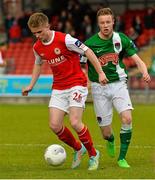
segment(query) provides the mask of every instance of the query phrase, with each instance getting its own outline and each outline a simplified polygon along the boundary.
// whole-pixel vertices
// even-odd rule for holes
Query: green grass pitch
[[[0,107],[0,179],[61,179],[59,178],[68,179],[113,179],[117,178],[122,179],[155,179],[155,105],[134,105],[135,110],[133,112],[133,136],[129,150],[127,155],[127,159],[132,168],[128,169],[122,169],[117,166],[117,159],[119,151],[119,135],[120,123],[118,114],[114,111],[113,125],[116,142],[117,156],[113,158],[108,157],[105,147],[105,142],[102,138],[99,128],[96,122],[92,104],[87,104],[83,117],[84,121],[88,126],[94,141],[95,147],[101,152],[99,168],[97,171],[88,171],[88,157],[86,154],[79,168],[75,170],[70,170],[73,152],[71,148],[59,141],[55,135],[50,130],[48,126],[48,110],[47,105],[7,105],[1,104]],[[67,153],[67,157],[66,161],[62,166],[56,167],[48,166],[43,157],[46,146],[56,143],[63,145]],[[65,122],[69,127],[67,116],[65,118]]]

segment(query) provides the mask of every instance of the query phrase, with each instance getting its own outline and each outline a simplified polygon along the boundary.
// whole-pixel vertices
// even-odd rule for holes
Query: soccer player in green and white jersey
[[[92,49],[98,58],[106,75],[104,82],[106,82],[104,86],[100,85],[98,81],[98,75],[95,70],[91,63],[88,60],[88,76],[91,82],[92,93],[95,111],[97,120],[101,130],[103,137],[107,141],[106,145],[108,153],[111,157],[115,157],[115,142],[111,124],[112,124],[113,106],[114,106],[120,116],[121,121],[120,140],[120,151],[118,159],[118,163],[119,167],[127,168],[131,167],[126,160],[126,156],[132,133],[132,119],[131,110],[133,109],[129,94],[127,87],[127,73],[125,67],[122,60],[124,56],[128,56],[132,58],[135,62],[139,70],[142,74],[144,81],[149,82],[150,78],[146,66],[137,54],[137,49],[134,44],[125,34],[116,32],[113,31],[114,21],[114,14],[110,8],[103,8],[97,11],[97,20],[99,28],[99,32],[94,35],[85,42],[88,47]],[[80,60],[83,61],[84,57]]]

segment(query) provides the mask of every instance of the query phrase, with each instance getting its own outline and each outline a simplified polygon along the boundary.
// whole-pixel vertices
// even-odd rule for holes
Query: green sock
[[[132,132],[131,130],[123,130],[123,134],[121,129],[120,138],[120,144],[121,142],[120,148],[120,152],[118,160],[123,159],[125,159],[125,157],[127,153],[128,147],[130,143]]]

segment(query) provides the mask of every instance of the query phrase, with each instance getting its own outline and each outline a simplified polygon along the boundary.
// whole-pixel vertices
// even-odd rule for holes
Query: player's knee
[[[55,133],[59,132],[62,127],[62,125],[55,123],[50,122],[49,125],[50,129]]]
[[[77,117],[76,116],[72,116],[71,118],[70,116],[70,122],[71,126],[75,129],[78,125],[79,121]]]
[[[77,131],[77,132],[81,130],[82,123],[76,118],[75,118],[70,121],[71,123],[72,128],[76,131]]]
[[[71,125],[74,130],[78,131],[79,127],[79,123],[74,121],[75,122],[71,122]]]
[[[132,123],[132,119],[131,115],[122,115],[122,121],[124,124],[128,124],[128,125]]]
[[[102,135],[105,140],[109,139],[109,138],[111,135],[112,134],[112,130],[110,126],[105,126],[107,127],[102,127],[101,129]]]
[[[131,117],[127,117],[125,123],[129,125],[132,123],[132,118]]]
[[[112,134],[110,131],[102,134],[104,139],[106,140],[110,139],[109,138]]]

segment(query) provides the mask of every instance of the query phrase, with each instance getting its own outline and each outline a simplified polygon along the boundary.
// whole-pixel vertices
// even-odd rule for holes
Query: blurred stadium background
[[[50,93],[50,85],[52,78],[49,67],[45,64],[42,70],[42,79],[38,84],[32,93],[30,98],[22,98],[20,93],[23,86],[25,86],[30,80],[30,74],[31,74],[34,61],[32,47],[34,40],[29,31],[27,25],[27,20],[32,13],[36,11],[42,11],[49,17],[52,29],[69,33],[83,41],[96,32],[97,32],[96,17],[96,11],[101,7],[105,7],[110,6],[113,10],[116,17],[115,30],[124,32],[126,34],[135,42],[139,50],[139,54],[146,64],[152,77],[152,81],[148,86],[140,79],[140,75],[136,68],[134,63],[129,58],[125,58],[124,61],[128,70],[130,75],[129,82],[129,87],[133,101],[140,103],[151,103],[155,102],[155,92],[154,94],[155,86],[155,4],[154,0],[78,0],[33,0],[0,0],[0,48],[3,57],[7,62],[7,67],[0,68],[0,99],[3,103],[7,101],[11,102],[15,100],[19,102],[27,101],[32,102],[37,101],[41,102],[46,100]],[[87,99],[91,102],[91,96]]]

